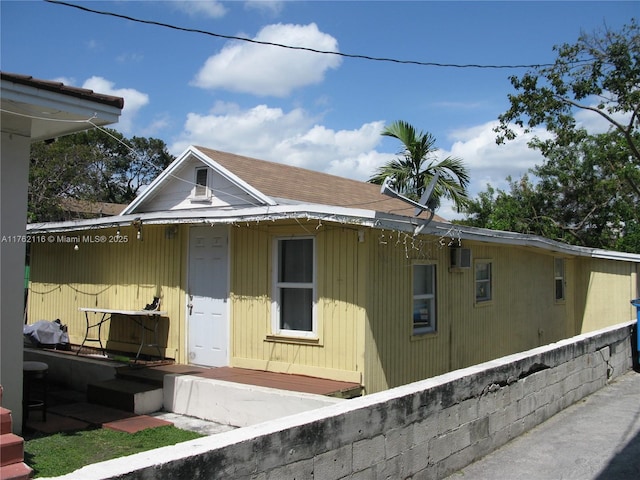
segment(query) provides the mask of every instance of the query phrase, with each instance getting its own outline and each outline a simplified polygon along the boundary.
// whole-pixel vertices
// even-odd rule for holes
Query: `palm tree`
[[[377,173],[369,179],[369,183],[382,184],[387,176],[394,176],[394,184],[397,191],[412,199],[418,200],[421,196],[429,182],[437,172],[439,176],[432,196],[437,205],[443,196],[452,200],[455,204],[458,211],[469,202],[467,187],[469,183],[469,172],[461,159],[454,157],[448,157],[440,161],[434,158],[435,148],[435,138],[428,132],[417,132],[413,126],[404,121],[397,121],[385,127],[381,135],[398,139],[404,144],[399,154],[403,158],[397,158],[378,168]]]

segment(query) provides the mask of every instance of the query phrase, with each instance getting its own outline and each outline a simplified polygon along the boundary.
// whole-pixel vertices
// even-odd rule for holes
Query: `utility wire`
[[[142,157],[133,147],[104,128],[94,122],[95,116],[85,119],[74,120],[66,119],[59,119],[22,113],[0,108],[0,112],[19,116],[35,120],[68,123],[87,123],[99,131],[108,136],[129,150],[132,155],[136,157],[142,162],[161,172],[166,169]],[[222,189],[218,189],[211,187],[207,187],[213,192],[217,192],[230,197],[249,202],[252,205],[258,207],[263,205],[256,203],[250,201],[245,197],[236,196]],[[379,200],[355,203],[341,205],[345,207],[359,207],[376,204],[386,201],[386,197]],[[194,187],[200,186],[196,183],[180,177],[172,173],[168,173],[170,177]]]
[[[388,62],[400,64],[407,64],[420,66],[454,68],[497,69],[509,69],[532,68],[549,67],[555,65],[551,63],[541,64],[490,65],[492,64],[459,64],[449,63],[427,62],[412,60],[405,60],[357,54],[351,54],[333,51],[320,50],[308,47],[294,46],[223,34],[197,29],[178,26],[156,21],[140,19],[125,15],[111,12],[97,10],[83,6],[56,0],[44,0],[45,2],[74,8],[87,12],[124,19],[139,23],[158,26],[185,32],[202,34],[214,37],[245,42],[262,45],[272,46],[294,50],[306,51],[319,54],[334,55],[346,58],[351,58],[382,62]]]

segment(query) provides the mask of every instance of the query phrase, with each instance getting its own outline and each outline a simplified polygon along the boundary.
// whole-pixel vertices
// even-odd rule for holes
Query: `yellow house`
[[[414,213],[414,208],[399,199],[383,195],[378,186],[299,168],[191,146],[118,216],[29,226],[31,240],[31,279],[28,309],[30,321],[61,319],[68,326],[71,343],[80,344],[84,340],[87,318],[79,308],[139,310],[158,296],[163,313],[158,325],[160,354],[184,364],[237,367],[299,374],[359,383],[368,394],[635,318],[630,299],[639,297],[640,256],[569,246],[539,237],[453,225],[436,216],[429,222]],[[125,315],[114,314],[103,326],[101,336],[109,350],[135,352],[141,343],[141,327]],[[156,355],[156,349],[145,344],[143,352]]]

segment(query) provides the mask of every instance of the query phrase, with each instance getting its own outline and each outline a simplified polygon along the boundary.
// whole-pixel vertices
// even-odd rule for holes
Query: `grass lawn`
[[[145,430],[132,434],[101,428],[71,432],[67,432],[30,439],[25,441],[25,463],[34,469],[34,477],[54,477],[69,473],[87,465],[107,460],[178,443],[202,437],[203,435],[193,432],[179,429],[173,426],[165,426]]]

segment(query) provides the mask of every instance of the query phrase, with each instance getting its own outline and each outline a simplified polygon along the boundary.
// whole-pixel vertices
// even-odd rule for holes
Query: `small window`
[[[274,333],[294,336],[313,337],[317,335],[315,315],[315,243],[313,238],[289,238],[285,239],[276,239],[275,263],[276,267],[275,273],[273,308]]]
[[[492,263],[487,261],[478,261],[475,265],[475,296],[476,302],[486,302],[492,300]]]
[[[554,272],[555,294],[555,301],[561,301],[565,299],[565,263],[564,259],[560,258],[554,258]]]
[[[196,185],[195,187],[194,196],[198,197],[202,197],[207,195],[208,189],[208,168],[197,168],[196,171],[196,177],[195,181]]]
[[[413,267],[413,335],[435,332],[437,323],[436,312],[436,266],[432,264],[415,264]]]

